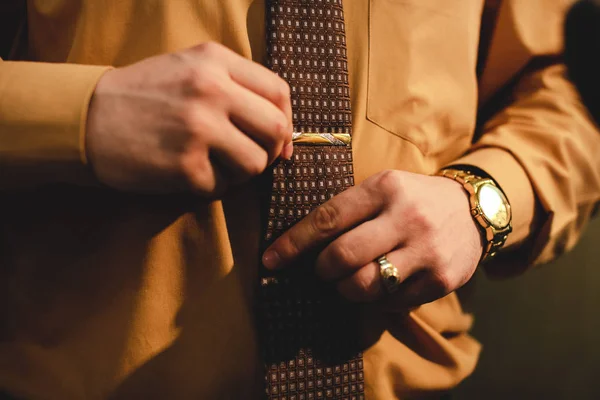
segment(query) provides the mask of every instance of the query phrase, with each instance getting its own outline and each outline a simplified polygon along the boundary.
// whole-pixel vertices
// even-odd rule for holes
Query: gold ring
[[[380,266],[380,274],[385,287],[388,293],[392,293],[397,291],[400,283],[400,279],[398,269],[392,264],[388,261],[386,255],[384,254],[376,260]]]

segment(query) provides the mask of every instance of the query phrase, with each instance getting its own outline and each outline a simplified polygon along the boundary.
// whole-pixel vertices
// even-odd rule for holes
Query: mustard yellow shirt
[[[264,0],[28,0],[28,28],[12,55],[22,61],[0,61],[0,388],[30,399],[253,399],[263,389],[253,314],[259,243],[258,195],[252,183],[231,190],[221,201],[210,202],[185,196],[151,196],[124,194],[104,188],[95,181],[85,157],[86,111],[96,83],[109,66],[120,67],[153,55],[179,50],[206,41],[217,41],[260,63],[264,58]],[[547,261],[573,246],[600,198],[600,138],[566,76],[560,60],[563,15],[571,0],[505,0],[498,12],[482,75],[476,75],[483,0],[344,0],[353,113],[356,182],[389,167],[430,175],[448,163],[472,164],[490,173],[507,193],[514,211],[513,251],[487,267],[490,274],[507,275],[520,271],[525,265]],[[369,309],[361,318],[374,344],[364,352],[367,399],[401,399],[452,388],[474,369],[481,346],[467,334],[473,319],[462,311],[455,293],[406,314]],[[4,0],[0,6],[3,31],[21,18],[17,2]],[[476,135],[476,115],[481,107],[499,103],[504,102]],[[532,256],[524,263],[523,250]]]

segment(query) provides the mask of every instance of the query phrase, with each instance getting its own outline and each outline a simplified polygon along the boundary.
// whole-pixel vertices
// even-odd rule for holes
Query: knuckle
[[[194,154],[192,155],[188,155],[181,157],[179,164],[180,171],[192,191],[203,191],[210,190],[214,186],[214,182],[211,183],[210,175],[210,167],[207,160],[200,154]]]
[[[207,95],[213,97],[221,95],[225,92],[226,79],[224,74],[219,73],[218,68],[205,65],[199,68],[196,64],[192,66],[190,66],[184,79],[184,84],[187,90],[191,91],[191,93],[197,96],[205,96]]]
[[[224,46],[221,44],[213,41],[209,41],[201,44],[197,46],[197,48],[198,52],[204,55],[209,56],[213,56],[218,54],[224,50]]]
[[[314,230],[318,232],[328,233],[336,230],[339,222],[339,211],[332,204],[325,203],[316,209],[312,222]]]
[[[383,194],[388,198],[395,197],[402,194],[401,173],[396,170],[389,169],[381,172],[375,176],[371,186],[374,191],[380,195]]]
[[[357,291],[361,294],[361,298],[365,296],[369,293],[371,284],[370,283],[363,275],[358,275],[360,276],[355,277],[354,281]]]
[[[341,244],[333,244],[330,250],[330,255],[331,259],[335,261],[338,264],[351,267],[357,265],[357,258],[355,253],[350,246],[346,246]]]
[[[285,80],[281,79],[279,79],[279,83],[275,93],[276,99],[280,102],[282,102],[289,101],[291,94],[290,86],[289,85]]]
[[[181,157],[179,164],[181,172],[186,179],[190,182],[197,182],[197,165],[194,165],[190,157]]]
[[[287,136],[288,124],[287,118],[282,114],[280,113],[276,118],[274,118],[273,126],[273,130],[279,142],[285,140],[286,136]]]
[[[430,214],[417,203],[407,204],[405,211],[405,220],[419,232],[424,235],[429,235],[433,232],[434,228],[434,223],[431,219]]]
[[[206,130],[207,126],[207,120],[202,116],[202,112],[200,108],[197,104],[191,104],[194,102],[188,102],[190,103],[185,105],[179,110],[179,114],[178,116],[184,128],[193,135],[202,132]]]
[[[189,188],[192,192],[209,192],[214,190],[214,183],[208,182],[205,178],[205,176],[195,173],[196,174],[191,174],[187,176],[187,180]]]
[[[243,168],[246,173],[250,176],[257,176],[261,174],[267,168],[268,162],[267,154],[264,153],[247,159],[247,160]]]
[[[190,65],[184,73],[183,84],[185,89],[186,89],[192,94],[196,94],[200,93],[204,83],[204,77],[196,66]]]
[[[448,265],[449,261],[447,256],[441,251],[438,248],[433,242],[429,247],[430,247],[425,261],[432,267],[437,268],[444,268]]]
[[[369,301],[373,300],[376,296],[377,291],[373,281],[365,274],[358,274],[354,278],[354,283],[356,290],[356,300],[361,301]]]
[[[450,275],[446,272],[442,271],[432,273],[431,278],[430,277],[432,287],[439,297],[449,293],[453,290],[452,286],[452,279]]]
[[[196,82],[196,88],[201,94],[206,95],[212,97],[220,97],[224,95],[226,91],[225,88],[225,82],[222,76],[219,76],[216,72],[212,71],[206,70]]]
[[[394,187],[398,186],[400,175],[399,171],[398,171],[391,169],[390,169],[382,171],[379,175],[379,179],[382,186],[388,188]]]
[[[296,236],[292,233],[283,236],[284,239],[281,244],[281,250],[284,255],[293,255],[301,253],[302,248]]]

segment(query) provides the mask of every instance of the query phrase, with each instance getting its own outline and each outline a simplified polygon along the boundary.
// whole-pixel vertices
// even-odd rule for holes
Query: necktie
[[[268,215],[264,242],[265,246],[318,206],[354,184],[350,139],[352,122],[348,80],[345,29],[342,0],[266,0],[267,65],[290,84],[293,115],[295,152],[292,160],[277,162],[272,169],[271,196],[268,202]],[[261,270],[259,322],[265,366],[266,392],[268,400],[346,399],[351,400],[364,399],[364,379],[362,355],[359,350],[357,319],[352,308],[337,297],[335,289],[319,282],[313,275],[314,256],[307,256],[300,264],[277,274]]]

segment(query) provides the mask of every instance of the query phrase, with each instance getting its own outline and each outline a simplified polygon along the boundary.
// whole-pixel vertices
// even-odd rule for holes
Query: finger
[[[184,163],[183,170],[190,171],[187,175],[188,183],[194,191],[219,195],[226,189],[226,180],[222,172],[219,168],[215,168],[211,162],[208,152],[205,147],[190,148],[183,162]]]
[[[258,64],[242,58],[242,61],[232,63],[230,74],[231,78],[237,83],[269,101],[281,110],[286,118],[289,135],[285,137],[283,151],[280,156],[285,159],[291,159],[293,152],[292,134],[293,126],[291,97],[289,84],[270,70]]]
[[[400,236],[389,213],[383,213],[376,218],[370,220],[343,234],[324,249],[317,258],[316,265],[316,272],[318,276],[327,281],[337,280],[351,275],[359,269],[384,254],[397,247],[400,243]]]
[[[229,68],[229,73],[232,79],[239,84],[271,102],[279,108],[285,114],[291,130],[292,124],[292,111],[290,89],[289,84],[275,73],[269,69],[257,63],[247,59],[228,49],[224,52]],[[286,144],[291,143],[291,138]]]
[[[464,281],[459,284],[448,274],[438,271],[434,271],[424,268],[416,272],[411,278],[411,283],[403,286],[394,302],[405,308],[412,307],[417,307],[434,301],[444,297],[464,284]]]
[[[372,302],[384,296],[384,289],[381,282],[378,264],[371,262],[357,271],[349,277],[344,279],[337,284],[337,289],[341,296],[352,302]]]
[[[239,84],[271,102],[275,105],[283,112],[291,126],[292,120],[292,112],[290,88],[287,82],[281,78],[274,72],[259,64],[239,56],[233,52],[236,57],[232,57],[229,64],[229,70],[231,78]]]
[[[394,295],[390,297],[389,305],[406,309],[417,307],[436,300],[445,296],[464,284],[471,277],[460,273],[460,271],[451,271],[434,267],[431,262],[431,258],[427,248],[416,246],[406,246],[394,252],[390,258],[395,261],[389,261],[397,267],[400,275],[400,280],[399,290]]]
[[[293,143],[291,141],[285,145],[281,154],[281,158],[287,160],[291,160],[293,153],[293,148],[294,150]]]
[[[253,139],[265,149],[269,155],[269,164],[273,162],[282,152],[285,144],[291,142],[292,132],[291,126],[288,122],[284,113],[272,103],[252,92],[238,85],[235,84],[230,94],[232,101],[229,112],[232,122],[241,130]]]
[[[337,284],[337,288],[340,294],[351,302],[371,302],[389,296],[397,297],[398,293],[388,294],[382,280],[379,263],[373,261],[359,269],[352,275],[342,280]],[[420,264],[415,256],[405,248],[401,248],[391,252],[386,255],[387,260],[396,267],[399,273],[398,287],[400,291],[404,284],[412,275],[420,270]]]
[[[214,43],[204,43],[194,47],[193,46],[192,51],[201,53],[216,60],[225,65],[229,75],[233,81],[271,102],[283,112],[287,119],[291,130],[292,122],[292,114],[290,90],[289,85],[275,73],[267,68],[257,63],[243,57],[233,51],[222,45]],[[290,151],[291,146],[286,146],[286,151]],[[291,139],[285,144],[291,144]],[[291,158],[291,151],[287,156]]]
[[[216,157],[229,171],[234,176],[233,181],[236,183],[261,174],[265,170],[268,165],[268,155],[265,149],[263,148],[242,132],[229,121],[225,119],[219,126],[218,131],[214,129],[215,135],[210,138],[211,156]]]
[[[263,263],[267,268],[274,269],[280,268],[292,262],[302,254],[329,241],[362,222],[375,217],[380,211],[383,204],[381,197],[366,189],[362,185],[348,189],[316,209],[277,239],[267,250],[263,255]]]

